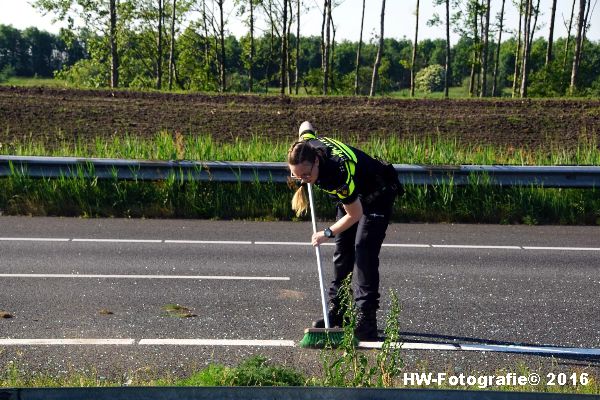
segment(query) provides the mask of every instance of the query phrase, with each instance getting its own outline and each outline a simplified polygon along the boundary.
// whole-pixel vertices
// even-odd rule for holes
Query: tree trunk
[[[253,85],[254,73],[253,75],[255,53],[254,34],[254,0],[249,0],[250,10],[250,52],[249,69],[248,74],[249,72],[249,92],[252,93],[253,91]]]
[[[285,95],[286,81],[287,59],[287,40],[286,36],[287,30],[287,9],[288,1],[284,0],[282,28],[281,42],[280,77],[280,95]]]
[[[575,7],[577,0],[573,0],[571,14],[569,21],[569,24],[567,32],[567,37],[565,45],[563,60],[563,72],[565,71],[567,63],[568,53],[569,48],[570,44],[571,34],[572,24],[574,16]]]
[[[162,60],[163,56],[162,39],[162,25],[164,10],[163,4],[163,0],[158,0],[158,35],[157,39],[156,70],[156,89],[159,90],[162,88]]]
[[[537,21],[539,16],[539,10],[540,0],[537,0],[537,4],[536,7],[533,7],[533,0],[532,3],[532,12],[530,18],[534,16],[535,16],[534,22],[533,25],[530,30],[530,41],[529,46],[528,46],[530,53],[533,45],[533,41],[537,25]]]
[[[531,42],[530,38],[531,32],[531,20],[533,5],[533,0],[527,0],[527,5],[525,13],[524,40],[524,45],[523,49],[521,79],[520,98],[527,98],[528,74],[528,65],[530,50],[530,46],[529,48]]]
[[[587,0],[579,0],[579,10],[577,26],[577,32],[575,44],[575,50],[573,60],[570,86],[569,91],[570,95],[574,94],[577,88],[579,67],[581,58],[583,42],[583,36],[585,21],[585,13],[587,2]]]
[[[494,65],[493,80],[492,93],[492,97],[497,96],[497,78],[499,66],[500,51],[502,40],[503,26],[504,18],[505,0],[502,0],[501,12],[499,16],[499,31],[498,42],[496,48],[496,53]]]
[[[379,44],[376,58],[373,70],[369,97],[374,96],[376,89],[377,82],[378,76],[378,69],[381,63],[381,59],[383,54],[384,40],[384,26],[385,6],[386,0],[382,0],[382,5],[380,21],[380,33]]]
[[[301,4],[301,0],[297,0],[297,20],[296,43],[296,52],[295,75],[295,94],[298,95],[299,89],[299,74],[300,52],[300,18]]]
[[[117,88],[119,85],[119,60],[117,42],[117,15],[116,0],[110,0],[110,39],[111,61],[111,88]]]
[[[329,19],[331,24],[332,34],[331,43],[329,67],[329,78],[330,80],[329,85],[330,91],[335,91],[335,75],[334,77],[335,70],[334,66],[335,56],[335,47],[336,43],[335,39],[336,35],[336,31],[334,23],[333,23],[331,6],[332,2],[330,0]]]
[[[548,40],[546,55],[545,65],[548,66],[552,60],[553,40],[555,20],[557,0],[553,0],[552,5],[550,21],[549,33]]]
[[[588,20],[589,22],[589,15],[592,8],[591,1],[592,0],[587,0],[587,8],[584,21],[582,39],[582,47],[581,52],[583,52],[583,47],[585,43],[585,40],[587,36],[587,30],[589,27]],[[598,0],[595,1],[594,7],[596,6],[595,5]]]
[[[325,27],[327,12],[326,14],[327,4],[327,0],[324,0],[323,11],[323,16],[321,28],[321,37],[320,35],[321,43],[320,41],[321,49],[321,71],[323,72],[325,69],[325,56],[324,58],[325,50]]]
[[[414,97],[415,91],[415,65],[417,53],[418,40],[419,18],[419,5],[421,1],[417,0],[416,4],[416,8],[415,12],[416,20],[415,32],[413,46],[411,66],[410,74],[411,82],[411,86],[410,93],[411,97]]]
[[[474,7],[472,2],[471,4],[473,8],[472,12],[474,35],[474,44],[471,69],[469,85],[469,94],[471,97],[475,95],[476,91],[475,87],[475,83],[476,69],[478,57],[477,56],[479,45],[478,19],[479,12],[478,9],[478,3]]]
[[[210,43],[208,37],[208,23],[206,11],[206,3],[207,2],[203,1],[203,6],[202,15],[203,19],[204,39],[204,43],[205,69],[207,72],[209,68],[210,52]]]
[[[329,5],[331,0],[325,0],[323,14],[324,12],[324,24],[325,28],[323,43],[323,58],[322,62],[323,66],[323,95],[328,95],[329,71],[329,62],[330,40],[330,20]]]
[[[484,28],[482,34],[483,38],[482,61],[482,83],[481,88],[480,97],[487,97],[487,84],[488,62],[489,31],[490,15],[491,1],[487,0],[486,6],[485,17],[485,23]]]
[[[170,33],[171,33],[170,43],[169,62],[169,81],[168,83],[170,92],[172,89],[175,64],[174,51],[175,53],[175,30],[176,8],[176,0],[173,0],[172,9]]]
[[[218,3],[220,15],[220,24],[219,28],[220,46],[220,62],[221,66],[220,73],[220,78],[221,84],[220,91],[225,93],[226,89],[226,67],[225,52],[224,27],[224,23],[223,8],[224,0],[218,0]]]
[[[287,82],[287,86],[288,94],[292,95],[292,81],[290,71],[291,73],[291,51],[290,46],[291,28],[293,20],[293,9],[292,0],[285,0],[289,2],[288,3],[289,16],[288,17],[288,23],[286,33],[286,48],[287,46],[286,57],[287,61],[286,62],[287,67],[286,70]]]
[[[517,46],[515,54],[515,59],[513,80],[512,97],[515,98],[517,94],[517,87],[520,87],[519,83],[519,79],[521,46],[522,26],[523,6],[523,0],[520,0],[519,9],[519,22],[517,38]]]
[[[450,0],[446,0],[446,49],[445,68],[444,97],[447,98],[449,97],[449,90],[451,75],[451,58],[450,35]]]
[[[359,95],[359,78],[360,62],[362,47],[362,38],[363,34],[364,22],[365,6],[366,0],[363,1],[360,32],[356,58],[355,76],[354,89],[354,95]]]
[[[265,93],[268,93],[270,78],[270,65],[273,59],[274,51],[274,28],[275,28],[273,19],[271,17],[271,21],[270,25],[271,29],[270,40],[270,45],[269,56],[266,64],[265,81],[266,79],[265,88]],[[272,4],[269,0],[269,12],[270,17],[272,14]]]

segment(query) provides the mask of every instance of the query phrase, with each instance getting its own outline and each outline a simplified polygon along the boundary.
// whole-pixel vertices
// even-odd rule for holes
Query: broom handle
[[[328,316],[325,296],[325,292],[322,269],[322,263],[321,258],[320,247],[318,244],[315,248],[317,260],[321,298],[322,306],[323,310],[324,324],[326,329],[330,328]],[[309,202],[311,210],[311,214],[313,233],[317,233],[316,223],[316,219],[315,210],[312,191],[312,184],[308,183],[308,190]]]

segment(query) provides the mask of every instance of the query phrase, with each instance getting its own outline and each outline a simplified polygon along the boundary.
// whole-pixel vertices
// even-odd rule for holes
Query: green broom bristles
[[[309,328],[305,330],[305,334],[303,338],[300,342],[300,347],[305,348],[321,348],[330,347],[335,348],[342,344],[344,337],[344,330],[340,328]]]

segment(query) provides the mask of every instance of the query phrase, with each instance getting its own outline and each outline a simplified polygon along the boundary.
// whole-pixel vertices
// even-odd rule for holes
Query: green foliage
[[[308,94],[322,94],[323,80],[323,71],[319,68],[314,68],[309,70],[307,74],[304,75],[303,81],[304,85],[307,89]]]
[[[304,386],[306,379],[303,375],[290,368],[271,365],[265,357],[259,356],[254,356],[242,362],[239,366],[230,368],[222,365],[213,364],[185,379],[179,380],[174,383],[175,386]]]
[[[420,71],[416,74],[415,81],[415,87],[419,90],[428,93],[433,92],[440,91],[444,89],[444,80],[445,72],[444,67],[438,64],[436,64],[425,68]]]
[[[0,24],[0,71],[10,64],[16,76],[58,77],[71,85],[81,87],[108,87],[111,58],[108,33],[109,19],[107,3],[79,2],[64,0],[35,0],[35,7],[70,23],[69,29],[64,29],[57,36],[31,28],[22,31]],[[157,89],[157,62],[163,68],[162,90],[167,89],[169,30],[165,28],[162,57],[157,61],[156,21],[159,16],[155,2],[118,1],[116,36],[119,60],[119,87],[140,89]],[[200,18],[183,27],[181,23],[176,24],[175,42],[176,74],[175,88],[196,91],[219,91],[219,41],[212,26],[204,26],[204,19]],[[573,50],[571,45],[564,58],[565,38],[558,38],[554,44],[554,61],[549,67],[545,66],[546,39],[538,38],[533,42],[529,64],[531,70],[529,95],[534,96],[563,96],[568,83]],[[467,14],[453,15],[453,24],[463,35],[452,47],[450,86],[458,86],[470,76],[472,65],[482,44],[474,38],[471,16],[483,10],[472,1],[467,4]],[[412,43],[407,39],[385,38],[384,54],[379,71],[379,93],[389,93],[409,87]],[[254,92],[267,92],[278,85],[280,39],[267,31],[255,37],[255,55],[253,61]],[[249,90],[250,48],[249,34],[239,39],[229,35],[225,38],[226,78],[229,91],[244,92]],[[298,61],[292,51],[291,64],[298,64],[301,85],[306,93],[314,95],[321,94],[322,82],[320,37],[300,37],[300,56]],[[357,42],[343,41],[336,43],[331,94],[352,95],[354,91]],[[600,69],[600,43],[586,41],[580,68],[577,95],[596,96],[598,91],[591,84],[597,80]],[[445,63],[445,40],[424,39],[417,46],[416,71],[422,71]],[[512,86],[516,47],[516,38],[510,37],[501,44],[497,80],[500,89]],[[359,94],[368,94],[377,47],[376,43],[366,41],[363,45],[359,71]],[[189,20],[192,1],[178,1],[177,21]],[[437,81],[424,84],[426,94],[440,89]],[[491,51],[489,83],[491,87],[495,51]],[[168,26],[171,5],[168,1],[165,5],[165,22]],[[85,21],[80,28],[73,25],[76,20]],[[290,43],[294,49],[296,38],[292,36]],[[247,6],[246,2],[238,2],[238,6]],[[490,49],[496,48],[492,41]],[[476,60],[476,71],[480,66]]]
[[[344,281],[338,294],[340,298],[342,306],[345,311],[343,320],[344,338],[336,348],[326,348],[321,354],[324,375],[322,379],[314,383],[325,386],[352,387],[393,387],[398,385],[394,378],[399,375],[404,364],[401,356],[399,320],[400,306],[396,294],[390,290],[391,305],[386,319],[385,338],[381,349],[373,359],[369,354],[358,350],[354,334],[354,329],[356,325],[356,311],[353,299],[352,284],[352,273]]]
[[[562,63],[557,62],[553,62],[530,75],[530,85],[528,89],[528,92],[531,97],[557,97],[564,96],[566,93],[570,83],[570,72],[562,68]]]
[[[110,73],[106,64],[100,63],[91,59],[82,59],[69,68],[55,73],[55,78],[66,82],[75,87],[83,87],[98,88],[105,87],[110,78]]]
[[[590,88],[590,95],[594,97],[600,97],[600,75],[592,84]]]
[[[15,72],[14,68],[10,65],[5,65],[0,71],[0,83],[4,83],[4,82],[8,81],[8,79],[14,76]]]
[[[16,76],[32,76],[51,77],[54,71],[59,69],[66,65],[71,61],[73,53],[70,52],[67,46],[61,37],[33,28],[28,28],[22,31],[16,29],[11,26],[0,25],[0,71],[10,66]]]

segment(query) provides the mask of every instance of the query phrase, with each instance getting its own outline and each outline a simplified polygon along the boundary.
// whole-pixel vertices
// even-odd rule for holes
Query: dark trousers
[[[354,290],[355,303],[360,310],[377,310],[379,306],[379,253],[384,240],[391,215],[393,203],[396,196],[396,192],[390,192],[382,195],[366,206],[363,202],[363,215],[357,223],[347,230],[335,236],[335,250],[333,259],[334,267],[334,277],[329,289],[329,297],[332,302],[340,302],[337,297],[338,291],[344,280],[353,270],[356,263],[356,272],[354,276],[356,283]],[[340,203],[337,208],[337,219],[342,218],[346,213],[343,207]]]

